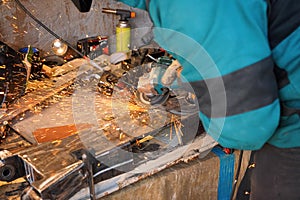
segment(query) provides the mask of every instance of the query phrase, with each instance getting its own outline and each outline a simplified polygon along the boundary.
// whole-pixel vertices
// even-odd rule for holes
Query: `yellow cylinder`
[[[116,28],[116,51],[119,52],[128,52],[130,49],[131,34],[131,30],[130,27],[126,21],[121,21]]]

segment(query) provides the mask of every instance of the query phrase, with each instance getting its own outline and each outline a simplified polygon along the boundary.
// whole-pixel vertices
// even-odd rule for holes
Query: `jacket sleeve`
[[[269,141],[269,143],[275,146],[283,148],[300,147],[300,136],[299,132],[300,128],[300,56],[300,47],[299,43],[300,39],[300,5],[298,0],[271,0],[269,19],[269,39],[273,57],[275,64],[275,73],[277,77],[279,92],[279,96],[281,103],[281,118],[280,125],[276,131],[276,133]]]

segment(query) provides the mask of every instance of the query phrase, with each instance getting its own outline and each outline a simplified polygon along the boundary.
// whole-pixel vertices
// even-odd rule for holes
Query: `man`
[[[245,1],[237,0],[226,1],[222,0],[175,0],[171,1],[161,0],[120,0],[131,6],[148,10],[154,25],[154,34],[156,42],[179,60],[183,67],[182,75],[187,83],[193,87],[198,98],[200,110],[199,115],[207,132],[224,147],[249,150],[254,150],[252,155],[255,166],[252,170],[250,180],[251,184],[250,199],[300,199],[300,192],[298,188],[300,183],[300,110],[300,57],[300,4],[295,0],[249,0]]]

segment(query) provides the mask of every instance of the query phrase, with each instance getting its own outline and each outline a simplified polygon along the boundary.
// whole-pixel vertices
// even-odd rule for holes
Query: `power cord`
[[[67,41],[63,39],[54,32],[51,30],[44,24],[33,15],[19,0],[15,0],[15,1],[21,9],[37,23],[41,26],[48,32],[56,38],[63,42],[64,43],[81,57],[88,61],[90,64],[102,72],[103,72],[103,69],[97,64],[88,57],[83,54],[74,47]]]
[[[22,10],[38,24],[41,26],[48,32],[56,38],[63,42],[64,43],[68,45],[68,47],[72,49],[73,50],[82,57],[86,57],[74,47],[67,41],[63,39],[58,35],[50,29],[44,24],[33,15],[19,0],[15,0],[15,1]]]

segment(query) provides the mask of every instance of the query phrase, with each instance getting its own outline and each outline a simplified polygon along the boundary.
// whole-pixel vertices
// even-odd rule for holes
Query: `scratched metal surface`
[[[134,95],[128,90],[115,90],[114,95],[109,98],[97,92],[98,72],[88,67],[84,67],[60,77],[60,81],[55,82],[56,87],[51,84],[47,85],[39,92],[35,93],[37,98],[45,102],[41,104],[36,98],[23,98],[29,103],[25,105],[26,109],[21,106],[17,108],[19,114],[26,113],[20,117],[11,109],[9,119],[18,117],[11,122],[14,129],[31,140],[34,145],[27,147],[23,150],[15,153],[27,163],[26,167],[33,170],[30,177],[31,185],[46,198],[55,199],[63,199],[68,198],[86,187],[86,178],[83,163],[76,152],[83,149],[93,152],[95,156],[100,158],[99,162],[113,167],[120,163],[130,161],[135,169],[134,176],[129,169],[123,169],[125,175],[120,179],[110,179],[115,184],[126,186],[181,161],[186,152],[190,153],[187,158],[197,157],[199,153],[195,153],[194,149],[209,149],[213,143],[197,144],[189,151],[185,147],[181,149],[182,143],[187,144],[195,139],[199,121],[198,117],[177,117],[169,113],[161,107],[152,107],[143,106],[134,100]],[[68,131],[67,125],[73,125],[78,128],[82,123],[90,125],[81,131],[79,127],[76,133],[65,138],[57,139],[47,142],[38,142],[35,137],[34,132],[41,129],[45,130],[60,127],[65,127],[60,131]],[[135,144],[135,139],[141,140],[148,135],[154,136],[150,143],[158,145],[158,149],[148,151],[142,148],[137,153],[127,152],[124,158],[118,157],[123,153],[114,153],[120,146]],[[59,93],[63,89],[54,90],[61,87],[60,82],[68,82],[67,87],[72,86],[71,92]],[[181,121],[185,121],[181,127],[184,135],[179,134],[175,129],[174,119]],[[51,134],[60,135],[59,129],[55,129]],[[67,78],[69,74],[75,72],[78,76]],[[150,169],[144,172],[137,167],[143,165],[142,169]],[[31,110],[31,105],[41,106]],[[101,196],[108,191],[102,191]],[[36,103],[30,104],[31,99]],[[144,163],[151,163],[145,166]],[[108,177],[113,177],[111,173]],[[57,97],[52,99],[53,95]]]
[[[77,40],[90,36],[108,36],[111,38],[110,45],[112,53],[114,50],[115,28],[119,20],[119,16],[106,14],[102,13],[102,8],[117,8],[133,10],[137,12],[136,18],[129,21],[134,30],[132,36],[133,40],[132,47],[138,47],[144,44],[140,39],[148,32],[152,25],[152,24],[147,12],[138,9],[134,9],[114,0],[109,0],[93,1],[93,2],[90,12],[81,14],[70,0],[62,0],[58,1],[48,0],[39,1],[31,0],[22,0],[21,3],[37,18],[63,39],[76,46]],[[2,0],[0,4],[1,21],[0,22],[0,39],[16,50],[29,45],[36,47],[46,55],[53,54],[51,51],[51,44],[55,37],[51,35],[44,29],[36,23],[18,7],[14,0]]]

